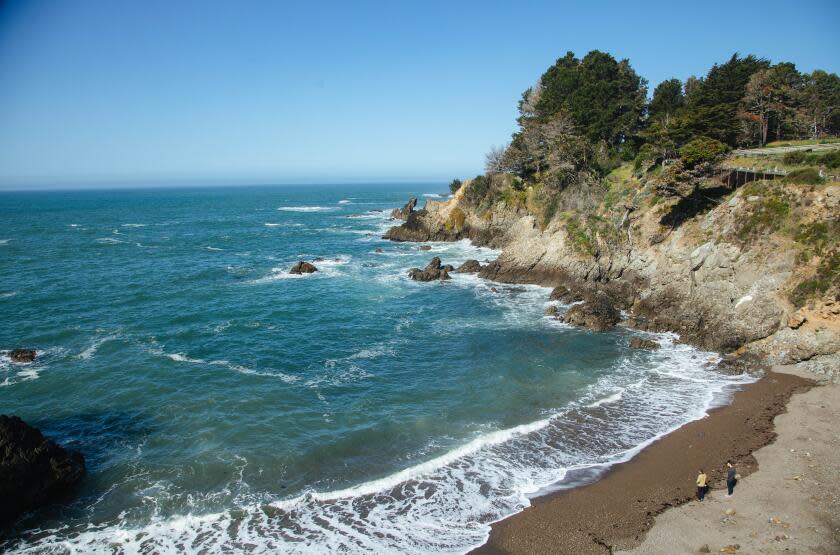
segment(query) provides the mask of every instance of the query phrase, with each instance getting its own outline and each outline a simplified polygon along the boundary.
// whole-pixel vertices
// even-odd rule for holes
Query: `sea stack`
[[[50,501],[79,482],[85,473],[85,461],[83,455],[77,452],[64,449],[53,441],[44,437],[39,430],[27,424],[15,416],[0,415],[0,500],[0,523],[8,523],[24,512],[38,507]]]

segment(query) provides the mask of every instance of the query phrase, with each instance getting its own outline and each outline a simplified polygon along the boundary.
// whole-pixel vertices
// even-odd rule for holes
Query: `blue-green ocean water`
[[[320,186],[16,193],[0,193],[0,351],[29,346],[40,351],[34,364],[14,364],[0,353],[0,413],[16,414],[87,457],[89,474],[72,497],[25,517],[6,536],[2,549],[39,553],[104,552],[462,553],[485,540],[491,522],[525,508],[531,495],[562,480],[570,469],[600,468],[633,455],[641,445],[702,414],[728,388],[744,381],[705,368],[713,357],[661,335],[663,350],[652,352],[626,349],[630,331],[597,334],[570,328],[543,316],[548,300],[547,288],[492,284],[473,276],[455,274],[451,283],[412,283],[405,270],[426,264],[434,254],[455,265],[471,257],[490,261],[500,253],[460,243],[434,243],[431,252],[379,238],[390,224],[387,213],[410,197],[442,192],[444,186]],[[300,278],[286,274],[295,261],[317,259],[318,273]]]

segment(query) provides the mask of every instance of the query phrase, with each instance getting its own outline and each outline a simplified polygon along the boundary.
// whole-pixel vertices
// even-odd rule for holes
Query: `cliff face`
[[[558,212],[545,222],[544,212],[528,204],[532,191],[524,190],[519,205],[508,198],[479,203],[469,199],[469,181],[450,201],[429,203],[401,226],[390,229],[386,238],[407,241],[471,239],[479,243],[503,248],[503,255],[482,270],[480,276],[497,281],[535,283],[586,292],[603,291],[629,313],[628,325],[652,331],[674,331],[691,343],[717,351],[742,350],[770,356],[773,362],[792,362],[840,351],[840,303],[834,286],[798,306],[791,299],[793,290],[816,272],[831,252],[832,244],[815,253],[802,230],[825,228],[840,219],[840,185],[810,186],[756,184],[732,191],[712,182],[689,197],[662,198],[656,194],[656,180],[635,179],[628,171],[612,179],[601,202],[589,210]]]

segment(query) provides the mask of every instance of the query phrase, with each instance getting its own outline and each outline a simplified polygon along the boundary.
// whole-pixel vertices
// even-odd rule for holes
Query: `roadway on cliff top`
[[[822,144],[800,145],[785,146],[748,149],[733,150],[732,154],[738,156],[763,156],[783,154],[788,152],[801,151],[819,152],[840,149],[840,142],[838,143]]]

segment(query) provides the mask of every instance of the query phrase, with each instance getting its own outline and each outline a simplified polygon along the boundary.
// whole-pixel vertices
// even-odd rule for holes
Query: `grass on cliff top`
[[[840,138],[826,138],[822,139],[812,139],[796,140],[774,141],[766,144],[765,148],[793,146],[800,146],[822,144],[831,144],[840,142]]]

